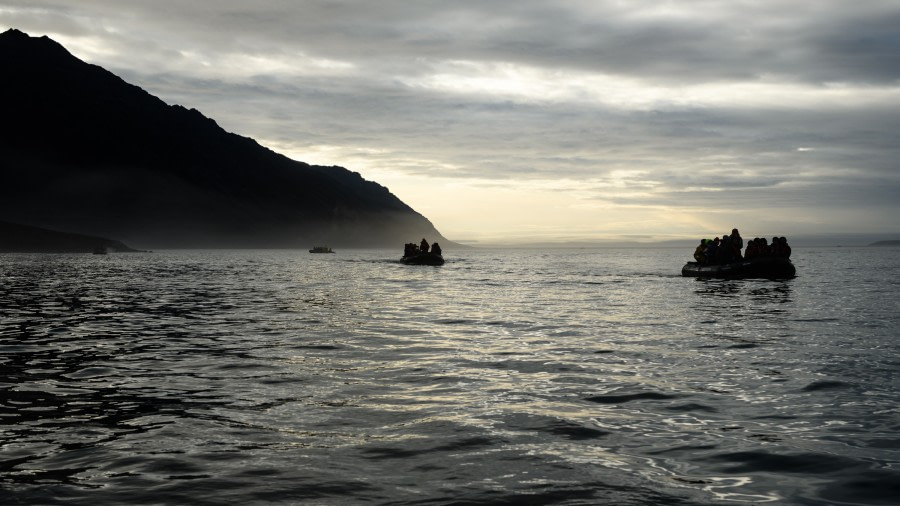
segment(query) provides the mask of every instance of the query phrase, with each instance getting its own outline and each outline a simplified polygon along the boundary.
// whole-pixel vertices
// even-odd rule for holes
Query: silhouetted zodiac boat
[[[426,265],[439,266],[444,264],[445,262],[442,256],[438,254],[430,252],[422,252],[402,257],[400,261],[401,263],[409,265]]]
[[[780,257],[758,257],[729,263],[714,265],[701,265],[696,262],[687,262],[682,269],[682,275],[686,277],[738,278],[766,278],[773,279],[794,277],[796,273],[795,267],[788,258]]]
[[[309,250],[310,253],[335,253],[330,247],[324,246],[316,246]]]

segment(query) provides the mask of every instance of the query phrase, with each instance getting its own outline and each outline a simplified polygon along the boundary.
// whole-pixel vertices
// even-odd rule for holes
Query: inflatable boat
[[[682,269],[682,275],[686,277],[733,278],[767,278],[771,279],[790,278],[796,276],[796,268],[788,258],[780,257],[758,257],[749,259],[745,259],[730,263],[713,265],[702,265],[696,262],[687,262]]]
[[[418,253],[413,255],[403,256],[400,261],[401,263],[409,265],[424,265],[439,266],[444,264],[444,260],[441,255],[429,252],[424,253]]]

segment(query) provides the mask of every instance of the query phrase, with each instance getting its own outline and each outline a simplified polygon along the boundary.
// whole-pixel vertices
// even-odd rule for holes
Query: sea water
[[[900,504],[900,302],[900,248],[794,248],[798,277],[788,280],[702,280],[680,277],[680,268],[692,252],[676,249],[448,250],[444,267],[402,266],[395,251],[359,250],[317,255],[296,251],[186,251],[100,255],[0,254],[0,504],[762,504]]]

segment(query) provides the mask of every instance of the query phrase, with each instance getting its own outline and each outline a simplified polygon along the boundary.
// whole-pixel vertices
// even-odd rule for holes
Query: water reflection
[[[787,303],[791,302],[792,290],[791,285],[791,281],[787,280],[783,281],[773,281],[768,284],[762,286],[752,287],[748,292],[752,300],[762,302],[783,303]]]
[[[694,291],[697,295],[704,296],[720,296],[729,297],[741,292],[743,285],[741,281],[736,280],[707,279],[699,278],[694,281],[698,284]]]
[[[790,301],[792,280],[731,280],[709,279],[696,279],[697,286],[693,291],[699,296],[719,296],[730,297],[744,293],[749,294],[752,300],[776,302],[786,302]]]
[[[763,326],[770,327],[772,322],[784,322],[780,318],[790,311],[794,302],[793,295],[792,280],[773,281],[763,280],[696,280],[694,307],[698,314],[702,314],[706,321],[729,321],[752,320]]]
[[[609,253],[486,252],[451,261],[441,269],[412,269],[383,259],[387,252],[361,253],[339,262],[275,253],[189,253],[139,257],[38,257],[0,265],[0,485],[20,503],[256,503],[279,502],[348,503],[545,502],[653,504],[810,498],[813,503],[827,492],[841,498],[840,486],[895,478],[887,458],[896,447],[896,393],[890,381],[897,342],[838,325],[847,322],[804,278],[783,281],[686,279],[670,273],[671,260],[651,250],[637,260],[625,253],[606,261]],[[838,463],[852,475],[823,485],[817,461]],[[897,315],[868,304],[886,330],[896,328]],[[878,352],[846,344],[853,337],[878,346]],[[884,484],[866,498],[894,497]]]

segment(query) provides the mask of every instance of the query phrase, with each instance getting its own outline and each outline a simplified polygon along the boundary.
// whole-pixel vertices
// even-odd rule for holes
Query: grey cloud
[[[373,161],[382,156],[387,164],[396,153],[425,160],[452,160],[460,169],[449,174],[444,167],[409,167],[411,173],[449,176],[506,179],[597,177],[612,170],[652,170],[673,165],[680,171],[711,178],[738,165],[746,170],[773,170],[799,177],[802,173],[835,170],[863,170],[895,176],[900,150],[895,141],[900,122],[898,107],[821,110],[690,110],[631,112],[600,107],[499,102],[488,97],[459,98],[363,78],[332,80],[328,78],[303,78],[287,82],[277,79],[261,79],[240,83],[186,80],[170,75],[143,76],[122,71],[131,80],[141,80],[144,86],[172,102],[199,108],[230,130],[283,143],[351,145],[389,151],[386,155],[368,155]],[[225,102],[220,97],[240,97]]]
[[[636,78],[640,82],[670,86],[730,82],[780,82],[821,89],[828,83],[857,83],[862,94],[870,87],[898,87],[900,67],[900,4],[891,0],[869,0],[863,5],[842,0],[730,2],[678,1],[676,11],[660,12],[656,2],[419,0],[341,1],[265,1],[221,0],[214,2],[81,0],[74,5],[57,1],[1,1],[0,23],[40,35],[48,32],[101,38],[111,52],[97,62],[169,102],[199,109],[230,131],[302,149],[323,144],[345,146],[348,153],[408,174],[477,179],[484,184],[534,180],[586,181],[585,190],[605,200],[623,205],[667,205],[685,207],[723,197],[733,206],[873,208],[898,211],[900,105],[892,102],[779,104],[757,107],[675,105],[637,110],[594,103],[532,101],[487,92],[462,95],[409,85],[414,78],[438,72],[444,62],[463,61],[518,64],[548,71],[582,71]],[[230,75],[222,69],[206,77],[191,55],[241,54],[278,57],[290,62],[302,55],[348,62],[355,67],[339,75],[294,72]],[[655,192],[648,198],[620,197],[590,185],[622,173],[633,174],[631,190]]]
[[[890,83],[900,78],[900,56],[897,27],[900,22],[900,6],[890,1],[868,1],[865,9],[843,1],[734,3],[699,1],[679,2],[680,15],[653,14],[651,3],[590,2],[504,1],[399,1],[359,2],[345,1],[191,2],[168,0],[123,3],[109,0],[85,0],[72,7],[54,3],[4,2],[31,12],[38,8],[50,27],[73,34],[99,28],[94,18],[108,16],[110,25],[119,25],[122,33],[153,45],[153,37],[166,38],[197,50],[261,53],[305,51],[374,68],[384,64],[402,66],[405,73],[416,74],[415,58],[456,59],[511,62],[539,67],[572,68],[666,82],[694,82],[752,80],[776,75],[779,79],[816,82]],[[80,15],[82,27],[71,20]]]
[[[881,84],[895,84],[900,77],[900,32],[897,28],[900,24],[900,6],[894,12],[874,12],[865,17],[851,17],[846,21],[839,23],[834,22],[824,23],[821,31],[807,33],[803,44],[809,48],[809,60],[818,65],[804,71],[810,80],[822,82],[835,81],[860,81]]]

